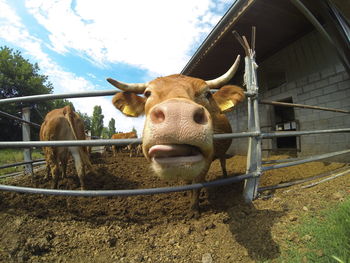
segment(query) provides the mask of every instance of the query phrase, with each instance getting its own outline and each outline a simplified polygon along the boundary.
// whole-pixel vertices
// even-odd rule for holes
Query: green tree
[[[83,120],[84,122],[85,130],[87,131],[91,131],[91,127],[92,119],[87,113],[83,113],[78,110],[76,111]]]
[[[109,139],[110,138],[109,135],[109,129],[107,127],[103,127],[102,129],[101,136],[103,139]]]
[[[37,63],[33,64],[23,57],[19,51],[14,51],[7,47],[0,47],[0,100],[7,98],[52,93],[53,87],[49,81],[47,76],[39,74],[40,69]],[[31,107],[31,121],[36,123],[41,124],[46,113],[53,108],[52,101],[49,100],[37,103],[29,102],[24,102],[1,105],[0,110],[21,118],[21,109],[25,107]],[[21,123],[17,121],[7,118],[0,118],[0,136],[1,140],[21,140]],[[38,139],[38,129],[32,129],[33,139]]]
[[[97,105],[95,106],[94,106],[92,119],[91,126],[91,135],[101,137],[102,132],[103,128],[103,123],[104,115],[102,115],[102,110],[101,106]]]
[[[109,121],[108,130],[108,134],[110,139],[112,135],[116,133],[115,123],[115,119],[114,118],[110,118],[112,119]]]
[[[136,132],[135,133],[137,137],[137,131],[134,126],[132,129],[132,132]]]

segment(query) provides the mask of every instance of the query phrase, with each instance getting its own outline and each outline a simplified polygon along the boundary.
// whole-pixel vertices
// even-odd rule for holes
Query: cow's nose
[[[194,110],[193,118],[194,122],[198,123],[196,124],[201,124],[203,125],[207,124],[208,120],[207,115],[206,116],[205,111],[203,107],[198,107],[198,108]]]
[[[181,120],[191,123],[195,123],[201,125],[206,125],[209,120],[207,115],[207,111],[200,105],[192,103],[179,101],[175,100],[173,100],[157,105],[151,110],[150,117],[152,124],[160,124],[164,122],[178,122]]]

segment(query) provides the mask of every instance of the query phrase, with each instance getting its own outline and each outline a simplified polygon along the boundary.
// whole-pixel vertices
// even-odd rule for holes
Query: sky
[[[32,63],[38,63],[41,74],[48,76],[48,80],[53,84],[55,94],[100,90],[108,90],[115,89],[105,79],[109,77],[125,82],[133,83],[149,81],[157,77],[180,73],[195,52],[232,4],[233,0],[105,0],[0,0],[0,46],[5,46],[21,51],[23,57],[27,59]],[[74,99],[71,99],[76,109],[91,116],[95,105],[101,105],[104,118],[104,126],[108,127],[111,118],[116,119],[116,130],[126,132],[131,131],[133,126],[141,136],[145,117],[133,118],[125,116],[112,106],[111,96]]]

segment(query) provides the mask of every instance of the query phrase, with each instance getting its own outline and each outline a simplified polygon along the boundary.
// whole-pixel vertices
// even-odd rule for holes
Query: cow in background
[[[140,144],[136,146],[136,156],[143,156],[142,149],[142,144]]]
[[[66,140],[85,140],[84,123],[80,116],[72,110],[70,106],[66,106],[62,108],[50,111],[46,116],[40,130],[40,140],[43,141]],[[80,182],[81,190],[86,188],[84,180],[85,174],[85,167],[88,167],[92,172],[93,170],[87,151],[87,147],[83,146],[61,146],[57,147],[44,147],[44,153],[48,168],[50,170],[53,182],[52,183],[52,188],[57,188],[58,184],[59,174],[66,178],[66,171],[69,154],[70,152],[72,155],[74,160],[75,166]]]
[[[133,132],[121,133],[116,133],[112,135],[111,139],[126,139],[137,138],[137,136],[136,132],[132,131]],[[136,154],[136,145],[130,144],[126,147],[130,154],[130,158],[131,157],[135,154]],[[122,146],[113,145],[112,148],[114,157],[116,157],[116,153],[124,147]]]
[[[230,123],[224,113],[233,110],[245,97],[243,89],[233,85],[226,85],[234,75],[239,65],[239,55],[235,62],[225,74],[218,78],[206,81],[201,79],[178,74],[158,78],[146,83],[124,83],[110,78],[106,80],[124,92],[117,93],[112,100],[113,105],[127,116],[135,117],[145,114],[146,118],[143,133],[143,153],[157,175],[166,180],[182,180],[188,183],[195,183],[203,181],[213,160],[217,158],[220,159],[224,176],[227,172],[225,167],[226,153],[232,140],[223,140],[213,141],[213,133],[228,133],[232,131]],[[191,207],[195,213],[199,211],[199,189],[192,190]],[[213,95],[211,89],[219,89]],[[143,94],[143,96],[136,95]]]

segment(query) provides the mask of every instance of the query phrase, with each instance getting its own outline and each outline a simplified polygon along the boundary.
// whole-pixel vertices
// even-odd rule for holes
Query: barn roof
[[[292,0],[288,1],[274,0],[237,0],[227,12],[204,41],[182,71],[182,74],[188,75],[205,79],[212,79],[225,72],[231,65],[238,53],[244,56],[244,51],[231,32],[234,30],[250,39],[251,31],[252,26],[256,26],[256,43],[257,63],[259,63],[273,54],[304,35],[315,29],[323,32],[324,36],[328,36],[336,47],[340,59],[349,72],[350,70],[350,24],[349,20],[350,12],[350,4],[344,3],[348,1],[328,0],[321,1],[307,0]],[[310,20],[313,15],[316,19],[316,24],[319,23],[320,27],[315,26],[315,21]],[[306,8],[302,11],[298,7],[298,3]],[[243,63],[241,63],[240,70],[243,71]],[[305,12],[309,12],[310,16],[305,15]],[[327,27],[323,26],[327,23]]]

